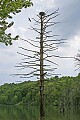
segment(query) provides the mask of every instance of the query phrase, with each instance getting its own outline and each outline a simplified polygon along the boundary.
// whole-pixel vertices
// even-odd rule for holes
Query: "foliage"
[[[45,80],[45,104],[48,105],[55,105],[59,106],[63,104],[66,106],[79,106],[80,104],[80,73],[79,75],[75,77],[71,77],[67,76],[59,78],[58,77],[56,78],[57,77],[52,77],[49,79]],[[39,103],[39,81],[33,81],[35,82],[27,81],[29,82],[25,82],[17,84],[11,83],[13,84],[5,84],[1,86],[0,87],[0,104],[17,104],[36,105],[34,104],[38,105]]]
[[[31,6],[32,4],[33,3],[29,0],[0,0],[0,42],[7,44],[6,45],[10,44],[11,45],[12,44],[12,40],[17,40],[19,36],[17,34],[17,36],[13,38],[11,37],[11,33],[7,34],[6,35],[6,30],[11,27],[14,23],[15,22],[8,23],[7,20],[6,22],[7,18],[12,19],[12,14],[16,15],[17,13],[21,12],[22,8],[26,8]]]

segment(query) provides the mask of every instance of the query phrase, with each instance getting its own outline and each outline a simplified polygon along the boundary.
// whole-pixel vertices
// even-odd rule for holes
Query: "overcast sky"
[[[31,26],[29,25],[33,25],[33,21],[31,22],[28,21],[28,18],[33,18],[37,19],[37,16],[35,15],[39,14],[40,11],[48,11],[48,13],[52,13],[54,11],[59,8],[60,17],[59,15],[57,18],[57,20],[62,22],[55,27],[54,28],[56,29],[53,29],[54,33],[59,34],[61,38],[65,38],[67,39],[67,43],[63,45],[60,45],[58,51],[57,49],[56,54],[63,56],[75,56],[80,48],[80,10],[80,0],[32,0],[33,4],[34,3],[33,7],[31,7],[27,9],[23,9],[21,13],[20,13],[15,16],[13,16],[13,21],[16,23],[6,32],[11,32],[12,34],[12,36],[14,36],[18,34],[20,35],[20,37],[25,39],[30,38],[35,39],[36,35],[35,32],[30,32],[28,28]],[[19,80],[23,81],[27,81],[27,79],[20,79],[17,77],[11,77],[10,74],[17,73],[19,73],[19,70],[16,70],[18,69],[13,66],[17,65],[15,64],[21,62],[22,58],[23,57],[16,53],[21,50],[18,47],[18,46],[31,47],[27,44],[26,44],[20,40],[18,41],[14,41],[12,46],[7,46],[7,48],[4,44],[0,43],[0,84],[15,82]],[[76,76],[79,72],[80,71],[75,71],[76,67],[75,68],[75,63],[74,59],[58,59],[57,57],[56,62],[59,65],[56,71],[56,73],[60,73],[62,77],[63,76]],[[28,67],[27,70],[25,68],[25,72],[28,72]],[[7,21],[12,21],[10,20],[9,20]]]

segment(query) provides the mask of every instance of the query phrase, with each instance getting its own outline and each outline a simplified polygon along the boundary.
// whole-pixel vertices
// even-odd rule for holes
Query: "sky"
[[[80,0],[41,0],[32,0],[33,4],[33,6],[29,8],[25,9],[22,9],[22,12],[17,14],[15,17],[14,15],[12,20],[7,19],[9,20],[7,21],[14,21],[14,25],[8,30],[6,31],[7,33],[10,32],[12,33],[12,36],[14,36],[18,34],[21,38],[25,39],[32,38],[30,39],[35,39],[37,34],[33,31],[30,31],[29,28],[34,25],[33,18],[37,19],[37,15],[42,11],[48,11],[49,14],[53,12],[59,8],[59,15],[56,20],[60,21],[60,24],[57,25],[51,30],[55,33],[60,35],[60,38],[66,38],[68,42],[62,45],[61,46],[60,44],[58,49],[55,53],[56,55],[65,56],[71,56],[73,57],[77,55],[78,51],[80,48],[80,13],[79,15],[80,9]],[[15,66],[22,61],[23,58],[24,57],[16,53],[21,51],[21,49],[19,49],[19,45],[20,46],[27,48],[30,48],[31,46],[25,42],[21,41],[23,40],[17,40],[19,41],[14,41],[12,46],[6,46],[2,43],[0,43],[0,85],[4,84],[5,83],[10,83],[20,81],[26,81],[29,79],[21,79],[18,77],[12,77],[11,74],[20,73],[21,73],[21,70],[17,70],[17,68],[13,66]],[[79,70],[75,71],[75,70],[77,67],[75,65],[75,61],[76,60],[67,58],[68,59],[61,59],[57,58],[53,60],[59,65],[56,71],[54,72],[62,75],[60,76],[77,76],[79,72]],[[30,70],[27,68],[23,71],[27,73]],[[31,20],[31,22],[29,22],[28,18],[32,19]],[[33,47],[32,49],[34,49]]]

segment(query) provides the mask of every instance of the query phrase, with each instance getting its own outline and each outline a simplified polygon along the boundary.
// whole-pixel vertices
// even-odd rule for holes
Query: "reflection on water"
[[[40,116],[40,120],[45,120],[45,117]]]
[[[46,107],[46,113],[45,118],[43,117],[39,117],[39,107],[33,106],[29,107],[25,106],[0,106],[0,120],[80,120],[80,109],[76,108],[66,109],[65,113],[64,114],[59,112],[59,110],[57,107],[53,107],[49,106],[51,107]]]

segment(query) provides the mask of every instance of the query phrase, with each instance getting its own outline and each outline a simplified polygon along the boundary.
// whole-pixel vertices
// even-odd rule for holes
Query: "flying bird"
[[[31,23],[31,19],[29,18],[28,19]]]

